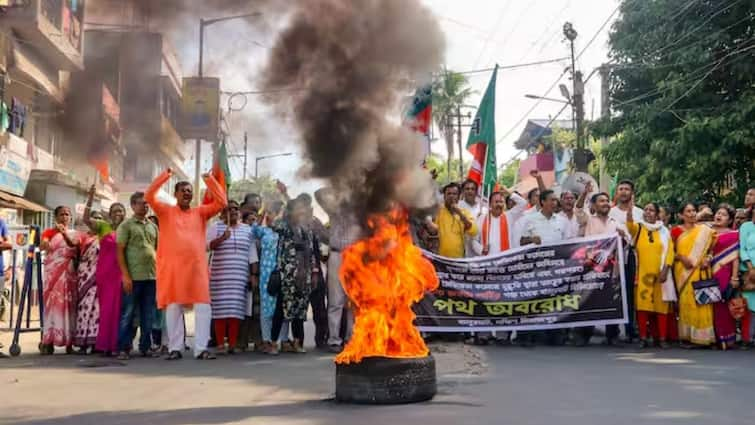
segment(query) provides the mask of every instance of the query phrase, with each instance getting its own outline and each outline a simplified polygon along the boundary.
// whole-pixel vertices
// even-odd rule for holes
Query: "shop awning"
[[[0,190],[0,208],[5,208],[20,209],[37,212],[49,212],[49,210],[45,207],[12,194]]]

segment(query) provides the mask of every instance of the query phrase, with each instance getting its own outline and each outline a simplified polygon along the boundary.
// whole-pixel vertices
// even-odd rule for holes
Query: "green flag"
[[[477,182],[482,189],[483,196],[489,195],[494,189],[497,178],[495,122],[495,100],[497,69],[497,64],[471,126],[466,148],[474,157],[468,174],[468,178]]]

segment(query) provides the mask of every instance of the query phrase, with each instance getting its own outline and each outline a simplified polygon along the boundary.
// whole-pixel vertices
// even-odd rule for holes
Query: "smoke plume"
[[[410,208],[425,208],[434,203],[434,186],[429,175],[420,168],[421,150],[416,135],[399,124],[399,105],[417,85],[426,82],[442,60],[444,41],[440,28],[430,12],[416,0],[313,0],[294,4],[288,27],[278,36],[264,75],[265,88],[282,91],[266,99],[280,112],[292,118],[300,133],[308,163],[305,170],[310,177],[327,179],[340,196],[342,204],[356,211],[363,222],[368,214],[386,211],[397,202]]]

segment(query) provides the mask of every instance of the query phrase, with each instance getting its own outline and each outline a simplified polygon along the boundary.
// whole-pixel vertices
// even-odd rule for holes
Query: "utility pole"
[[[252,12],[252,13],[209,19],[200,18],[199,35],[199,52],[198,75],[199,79],[203,77],[203,62],[204,32],[206,27],[217,23],[230,20],[254,17],[258,17],[262,15],[260,12]],[[199,191],[201,172],[201,165],[200,161],[201,157],[201,149],[202,139],[198,138],[196,141],[196,152],[195,159],[196,163],[195,168],[195,191]],[[213,155],[217,155],[217,142],[213,142]],[[197,205],[199,205],[199,200],[197,196],[195,199]]]
[[[576,138],[576,148],[574,156],[575,169],[579,172],[587,172],[589,163],[592,159],[593,155],[585,149],[584,124],[584,86],[582,73],[576,70],[576,62],[574,42],[578,34],[570,22],[566,22],[563,27],[563,34],[570,43],[571,59],[571,67],[573,87],[572,94],[572,102],[574,126]]]
[[[244,154],[238,154],[228,155],[228,158],[243,158],[243,180],[247,179],[248,154],[248,142],[247,133],[245,130],[244,135]],[[225,133],[223,133],[223,134],[225,138]]]
[[[247,178],[248,155],[248,136],[246,130],[244,133],[244,158],[243,165],[244,163],[243,175],[243,179],[246,180]]]
[[[476,108],[472,105],[457,105],[456,114],[447,116],[448,121],[447,124],[447,128],[452,129],[455,125],[456,129],[457,142],[459,154],[459,177],[462,181],[464,178],[464,174],[462,132],[462,127],[471,127],[471,124],[462,124],[462,118],[472,119],[471,111],[464,115],[461,112],[461,107],[470,108]],[[447,139],[452,142],[453,138],[453,134],[452,130],[445,133]],[[451,158],[449,155],[447,166],[449,177],[450,180],[451,168]],[[456,124],[453,123],[453,118],[456,118]]]
[[[601,117],[603,120],[610,118],[609,84],[609,79],[610,69],[607,64],[603,64],[599,70],[601,77]],[[609,188],[609,180],[606,169],[605,158],[605,150],[608,144],[608,137],[602,136],[600,141],[601,151],[601,155],[599,163],[600,167],[599,185],[601,190],[607,192]]]
[[[202,139],[198,137],[195,141],[195,178],[194,191],[199,194],[201,179],[201,153]],[[204,36],[205,20],[200,18],[199,45],[199,52],[198,75],[199,79],[203,77],[203,56]],[[199,205],[200,201],[198,195],[195,198],[195,205]]]
[[[459,179],[463,181],[464,180],[463,171],[463,162],[462,139],[462,132],[461,111],[460,106],[457,106],[456,114],[457,122],[457,139],[459,155]]]

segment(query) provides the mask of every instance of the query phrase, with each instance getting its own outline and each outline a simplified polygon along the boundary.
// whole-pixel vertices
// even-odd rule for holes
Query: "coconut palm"
[[[454,154],[454,128],[453,121],[454,115],[458,114],[459,109],[473,93],[469,85],[468,79],[462,74],[450,70],[444,67],[433,86],[432,103],[432,111],[434,120],[442,136],[446,143],[447,153],[447,168],[450,174],[451,164],[451,160]]]

